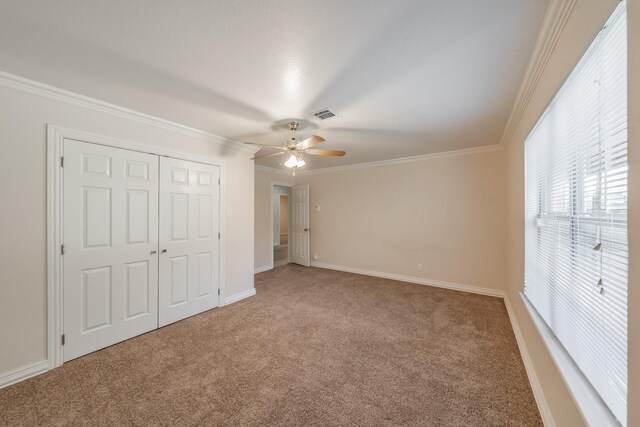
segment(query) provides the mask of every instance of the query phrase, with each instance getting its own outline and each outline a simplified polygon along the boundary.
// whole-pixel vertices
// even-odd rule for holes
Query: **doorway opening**
[[[289,218],[290,206],[289,202],[290,196],[290,188],[274,184],[272,193],[273,229],[273,264],[275,268],[289,263]]]

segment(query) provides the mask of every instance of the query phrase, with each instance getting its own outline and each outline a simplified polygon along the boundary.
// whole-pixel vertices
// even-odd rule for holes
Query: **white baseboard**
[[[267,266],[258,267],[254,269],[254,274],[258,274],[269,270],[273,269],[273,266],[269,265],[265,265]]]
[[[540,413],[545,427],[555,427],[556,425],[545,397],[525,343],[514,312],[513,307],[508,296],[505,295],[504,300],[512,327],[520,352],[531,387]]]
[[[0,388],[6,387],[29,378],[45,372],[48,370],[48,361],[44,360],[23,368],[18,369],[9,372],[5,374],[0,375]]]
[[[256,295],[256,291],[254,287],[248,290],[238,293],[235,294],[224,298],[224,306],[232,304],[246,298]]]
[[[504,292],[500,290],[469,285],[421,278],[419,277],[395,274],[357,268],[336,265],[317,262],[312,262],[310,266],[319,268],[328,269],[358,274],[388,279],[405,282],[454,290],[484,295],[504,298]]]

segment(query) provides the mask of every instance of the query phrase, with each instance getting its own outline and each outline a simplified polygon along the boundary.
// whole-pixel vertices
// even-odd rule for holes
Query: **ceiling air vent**
[[[311,113],[309,114],[313,115],[313,116],[322,120],[326,120],[335,117],[342,117],[336,113],[329,108],[325,108]]]

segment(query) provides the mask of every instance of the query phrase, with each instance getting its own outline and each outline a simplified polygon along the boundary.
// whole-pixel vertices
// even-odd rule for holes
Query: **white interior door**
[[[170,158],[162,157],[160,161],[160,236],[159,325],[162,326],[207,310],[219,306],[219,257],[220,253],[219,226],[219,167]]]
[[[64,249],[63,262],[63,298],[64,362],[156,328],[158,319],[157,309],[158,235],[157,213],[158,209],[158,156],[65,139],[63,148],[65,162],[63,170],[64,213],[63,236]]]
[[[290,243],[291,251],[291,262],[310,267],[309,240],[310,229],[309,224],[309,184],[306,185],[300,185],[292,187],[291,218]]]

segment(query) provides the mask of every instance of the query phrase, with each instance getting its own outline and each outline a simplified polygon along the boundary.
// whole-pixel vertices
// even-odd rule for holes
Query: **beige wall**
[[[504,289],[505,255],[505,227],[506,215],[504,150],[439,157],[419,161],[313,174],[300,173],[295,179],[296,184],[310,184],[310,206],[320,205],[320,212],[310,211],[311,239],[311,255],[317,254],[317,262],[347,267],[500,290]],[[423,265],[423,271],[416,270],[419,263]]]
[[[547,105],[600,29],[618,2],[614,0],[578,0],[525,111],[507,146],[507,295],[517,314],[517,321],[555,424],[559,426],[584,426],[584,421],[557,370],[526,310],[519,295],[523,288],[524,260],[524,196],[523,141]],[[630,171],[630,195],[638,194],[639,176],[633,173],[634,163],[638,167],[637,139],[640,129],[633,129],[634,97],[630,96],[630,142],[629,147]],[[634,241],[637,242],[637,213],[634,220],[634,206],[637,212],[638,206],[631,195],[630,216],[631,274],[629,307],[638,307],[638,294],[636,289],[634,306],[634,282],[634,256],[638,267],[638,255],[633,250]],[[636,310],[630,309],[630,349],[629,360],[633,362],[634,342],[636,354],[639,331]],[[636,362],[630,364],[630,389],[629,400],[632,411],[637,409],[631,402],[638,401],[638,378]],[[630,91],[634,90],[633,40],[630,39],[630,71],[629,75]],[[640,15],[636,12],[629,16],[629,30],[640,28]],[[638,414],[630,416],[628,426],[640,425]],[[636,64],[640,58],[637,52],[639,44],[637,34],[635,40]],[[636,0],[631,0],[631,8],[638,8]],[[635,64],[635,75],[638,76],[639,66]],[[635,109],[640,97],[635,96]],[[636,109],[635,118],[639,117]]]
[[[280,195],[279,218],[279,226],[280,224],[279,231],[281,236],[288,234],[288,220],[289,222],[288,196],[284,195]]]
[[[283,170],[275,172],[256,167],[255,172],[255,213],[254,217],[255,225],[254,267],[255,271],[262,271],[272,267],[273,257],[273,242],[271,234],[273,229],[273,224],[271,216],[272,202],[272,184],[278,184],[293,185],[293,178],[291,173]]]
[[[0,249],[0,375],[46,359],[46,173],[46,147],[45,139],[47,123],[101,135],[195,154],[222,158],[226,163],[226,204],[234,214],[226,219],[226,265],[226,296],[232,295],[253,288],[254,169],[251,154],[178,133],[11,89],[0,86],[0,156],[2,163],[0,170],[0,229],[2,240]]]

